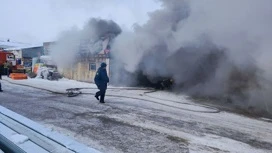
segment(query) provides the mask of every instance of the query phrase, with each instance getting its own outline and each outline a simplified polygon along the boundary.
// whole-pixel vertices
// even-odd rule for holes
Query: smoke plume
[[[140,72],[146,76],[150,81],[154,81],[157,76],[174,78],[176,87],[190,94],[196,95],[222,97],[227,96],[237,103],[247,107],[255,107],[268,112],[272,112],[271,92],[272,70],[270,67],[272,56],[271,48],[272,32],[272,0],[201,0],[159,0],[162,4],[162,8],[149,14],[150,18],[148,22],[142,26],[136,25],[133,32],[124,32],[116,38],[112,51],[113,55],[119,66],[115,68],[119,77],[113,76],[118,81],[127,81],[128,84],[135,83],[135,78],[131,78],[130,74]]]
[[[92,55],[92,54],[100,52],[102,49],[102,42],[103,38],[107,37],[112,39],[121,33],[121,29],[114,21],[110,20],[104,20],[95,18],[91,18],[84,26],[82,29],[78,29],[77,27],[73,27],[73,28],[67,31],[62,32],[59,36],[58,40],[57,40],[55,45],[51,46],[52,48],[52,52],[50,53],[53,59],[56,63],[59,69],[70,67],[78,60],[79,60],[81,56]]]

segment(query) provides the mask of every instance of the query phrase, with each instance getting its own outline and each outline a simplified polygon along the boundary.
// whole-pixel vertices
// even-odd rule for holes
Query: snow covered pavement
[[[252,152],[254,153],[271,152],[272,148],[272,123],[258,119],[250,118],[244,116],[221,111],[216,108],[203,105],[195,102],[185,95],[177,95],[165,92],[157,92],[145,93],[151,90],[124,90],[124,88],[109,87],[106,98],[106,104],[99,104],[92,95],[96,92],[96,86],[93,84],[64,79],[57,81],[50,81],[38,79],[18,80],[14,81],[7,78],[2,79],[13,83],[30,86],[54,92],[65,93],[67,88],[79,88],[83,87],[91,88],[82,90],[83,94],[73,98],[69,98],[64,95],[60,95],[45,93],[39,90],[32,90],[28,93],[25,91],[31,89],[18,87],[17,95],[23,92],[28,96],[21,99],[32,101],[28,103],[37,107],[37,111],[28,112],[30,108],[18,107],[19,103],[12,102],[8,103],[0,102],[0,104],[12,108],[17,112],[21,113],[32,119],[61,132],[67,134],[84,143],[104,152],[209,152]],[[2,84],[11,86],[5,90],[13,90],[14,86],[5,82]],[[41,92],[41,95],[35,95],[36,92]],[[43,98],[47,99],[41,100]]]

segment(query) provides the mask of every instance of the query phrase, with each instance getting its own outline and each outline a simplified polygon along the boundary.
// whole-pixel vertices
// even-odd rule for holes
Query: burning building
[[[110,20],[105,20],[92,18],[81,30],[73,29],[62,34],[59,39],[51,48],[52,52],[50,54],[57,65],[60,71],[62,71],[63,75],[68,78],[78,80],[80,81],[93,82],[96,72],[102,62],[108,63],[107,72],[111,75],[111,71],[110,54],[111,46],[116,36],[121,33],[121,28],[114,22]]]
[[[150,18],[144,25],[134,25],[134,31],[126,31],[121,33],[120,27],[112,21],[108,21],[97,19],[92,19],[81,29],[74,28],[62,34],[53,52],[56,59],[61,67],[69,67],[69,71],[66,73],[69,78],[85,81],[93,81],[92,77],[100,62],[109,60],[109,55],[104,53],[105,48],[112,50],[110,54],[111,60],[109,64],[111,78],[111,82],[120,85],[126,85],[153,84],[165,78],[173,78],[176,89],[190,95],[194,95],[216,97],[230,97],[233,102],[238,103],[246,107],[252,106],[268,112],[272,109],[272,104],[270,100],[272,88],[271,79],[272,72],[270,67],[271,51],[271,41],[270,27],[272,26],[271,13],[271,1],[242,0],[238,2],[234,0],[213,1],[211,4],[206,1],[188,0],[159,0],[162,4],[161,8],[149,14]],[[110,39],[110,45],[102,45],[102,42],[108,42],[104,39],[105,34],[112,34],[114,39]]]
[[[100,66],[101,63],[103,62],[107,63],[108,67],[107,68],[108,75],[110,75],[110,70],[109,47],[110,38],[106,37],[102,38],[93,44],[91,45],[98,45],[99,47],[94,51],[90,51],[88,45],[87,46],[85,42],[82,42],[85,44],[81,44],[79,48],[80,51],[76,54],[77,60],[71,66],[71,67],[63,69],[63,75],[68,78],[81,81],[89,82],[93,82],[96,72]]]
[[[116,82],[130,84],[137,84],[143,82],[149,82],[154,83],[159,78],[169,77],[174,79],[177,91],[181,91],[191,95],[214,97],[229,97],[233,103],[238,104],[244,107],[253,107],[271,113],[272,105],[270,100],[272,91],[270,62],[271,56],[271,31],[269,27],[272,25],[272,21],[270,17],[272,1],[264,1],[242,0],[238,2],[234,0],[213,1],[210,3],[206,1],[188,0],[159,0],[162,4],[161,8],[149,14],[150,17],[146,24],[136,26],[133,32],[123,33],[117,37],[112,49],[112,53],[119,65],[115,70],[119,72],[114,78]],[[136,74],[140,74],[142,80],[138,80]],[[129,45],[129,51],[126,49]]]

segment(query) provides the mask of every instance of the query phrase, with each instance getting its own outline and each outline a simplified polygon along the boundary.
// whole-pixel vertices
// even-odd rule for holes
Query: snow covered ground
[[[73,108],[65,106],[65,104],[61,104],[62,110],[70,111],[79,113],[90,112],[97,113],[117,122],[139,128],[151,130],[167,136],[171,141],[182,144],[182,147],[188,148],[188,152],[234,152],[261,153],[266,152],[268,153],[272,151],[272,124],[269,120],[267,121],[255,118],[249,118],[244,116],[221,111],[216,108],[200,104],[195,102],[185,95],[178,95],[162,91],[158,92],[153,92],[147,93],[152,90],[145,89],[139,90],[123,90],[127,88],[118,88],[110,86],[107,91],[106,104],[102,107],[103,111],[96,110],[85,106]],[[88,100],[94,98],[93,95],[97,90],[94,84],[65,79],[57,81],[51,81],[39,79],[17,80],[13,80],[5,77],[2,79],[14,83],[42,89],[53,92],[62,93],[66,93],[66,88],[91,88],[82,90],[84,94],[77,97],[79,100]],[[82,136],[80,136],[72,130],[61,126],[49,125],[54,120],[46,121],[45,124],[64,132],[69,132],[76,138],[86,142],[91,141]],[[109,133],[116,135],[117,129],[110,129]],[[124,142],[121,140],[111,140],[111,144],[116,145],[113,143]],[[87,122],[81,122],[81,124],[93,124],[91,119]],[[129,135],[125,137],[119,136],[123,139],[129,139]],[[178,150],[173,152],[187,152],[185,148],[185,151]],[[117,149],[111,152],[118,152],[118,147]],[[132,149],[131,152],[138,152]],[[124,140],[129,142],[134,140]],[[165,152],[162,148],[160,152]],[[137,143],[145,143],[143,142],[134,142]],[[152,146],[147,147],[152,149]]]

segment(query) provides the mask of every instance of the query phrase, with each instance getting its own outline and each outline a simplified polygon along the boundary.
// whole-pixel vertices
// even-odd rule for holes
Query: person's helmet
[[[102,64],[101,62],[101,67],[106,67],[107,65],[107,64],[103,62]]]

